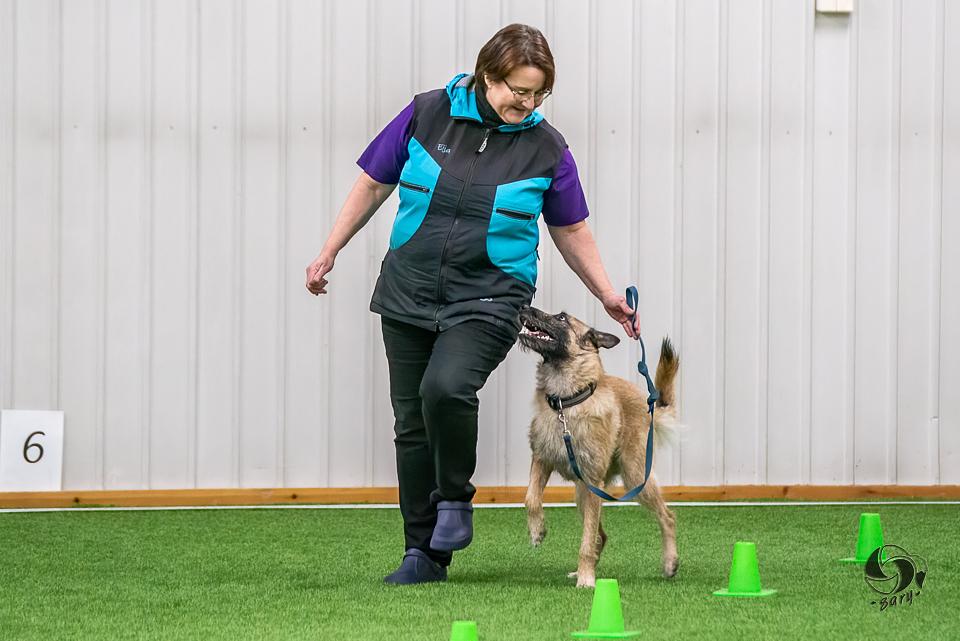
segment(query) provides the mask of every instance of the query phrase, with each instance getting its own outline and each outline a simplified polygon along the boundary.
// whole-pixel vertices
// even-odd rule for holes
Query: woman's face
[[[486,97],[488,102],[500,117],[508,124],[518,124],[531,114],[538,104],[535,93],[544,89],[545,75],[540,69],[532,66],[524,66],[513,69],[505,79],[496,81],[491,79],[489,75],[485,75],[485,82],[487,86]],[[514,90],[526,96],[521,99],[516,96]]]

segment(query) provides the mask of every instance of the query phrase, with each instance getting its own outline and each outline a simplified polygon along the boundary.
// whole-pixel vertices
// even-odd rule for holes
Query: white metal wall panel
[[[939,37],[943,43],[942,54],[943,101],[939,113],[942,119],[942,161],[939,178],[941,190],[939,208],[941,216],[940,315],[939,392],[940,406],[937,414],[939,441],[939,476],[941,483],[960,483],[960,396],[957,392],[957,383],[960,379],[960,252],[949,250],[960,245],[960,181],[956,180],[960,173],[960,7],[955,3],[945,3]]]
[[[196,170],[191,158],[195,158],[196,74],[194,56],[196,21],[188,18],[190,8],[184,0],[152,4],[150,17],[153,46],[151,101],[152,149],[150,183],[149,236],[150,280],[146,285],[150,292],[149,316],[152,320],[148,348],[150,356],[149,436],[149,480],[151,487],[174,488],[193,484],[195,408],[193,392],[196,388],[196,278]]]
[[[355,161],[368,141],[419,92],[442,86],[455,72],[472,69],[478,49],[501,25],[524,21],[545,31],[558,63],[556,93],[541,109],[565,136],[575,155],[592,213],[589,221],[614,284],[638,284],[648,360],[657,361],[661,336],[669,333],[682,353],[680,387],[686,431],[679,447],[657,454],[658,475],[664,484],[959,483],[960,474],[960,259],[949,248],[960,242],[960,9],[944,0],[860,0],[851,15],[817,15],[812,0],[503,1],[496,5],[438,0],[314,2],[307,0],[0,1],[0,407],[66,410],[64,488],[86,489],[395,485],[389,380],[378,318],[366,309],[398,204],[395,194],[338,257],[328,296],[316,299],[303,290],[304,267],[316,255],[358,173]],[[526,438],[536,358],[516,349],[482,389],[477,485],[523,485],[529,460]],[[607,331],[622,334],[565,264],[542,227],[538,307],[565,310]],[[603,355],[608,370],[638,382],[639,345],[626,340]]]
[[[191,162],[198,179],[196,197],[197,270],[196,279],[196,358],[195,459],[196,488],[237,486],[240,462],[238,444],[239,427],[238,366],[240,361],[238,345],[239,291],[243,282],[239,256],[237,204],[240,184],[238,173],[241,145],[238,75],[241,38],[239,34],[240,16],[239,6],[229,0],[204,2],[197,18],[196,71],[196,156]],[[288,143],[291,150],[289,161],[292,165],[312,164],[294,151],[301,138],[298,132]],[[306,321],[311,315],[292,301],[291,315]],[[292,404],[290,409],[306,415],[304,405]],[[297,198],[296,186],[291,185],[287,197]],[[311,52],[304,46],[301,59],[308,60]],[[300,228],[308,236],[310,227],[305,224]],[[298,402],[309,402],[309,397],[297,397]],[[296,452],[310,449],[302,443]],[[295,469],[288,460],[288,471]]]
[[[725,8],[724,33],[725,104],[721,110],[722,134],[721,165],[726,172],[721,179],[721,203],[724,240],[722,281],[724,285],[723,307],[722,388],[724,482],[738,484],[761,483],[763,436],[760,432],[761,366],[760,348],[763,337],[759,312],[765,305],[761,274],[766,272],[765,265],[761,269],[761,254],[764,250],[766,216],[761,216],[761,204],[764,192],[762,158],[765,147],[765,111],[763,78],[765,14],[761,0],[729,3]],[[731,46],[731,34],[736,34],[736,46]]]
[[[0,3],[0,39],[3,48],[0,57],[0,78],[5,91],[0,100],[0,173],[0,208],[0,276],[0,304],[3,308],[0,317],[0,393],[8,404],[13,398],[13,298],[14,232],[13,225],[15,197],[14,188],[14,168],[16,164],[16,130],[15,123],[16,113],[14,89],[16,85],[16,52],[17,48],[15,22],[16,18],[15,5],[10,0]]]
[[[808,446],[810,450],[810,481],[816,484],[849,483],[851,430],[850,415],[851,384],[849,350],[852,335],[848,328],[853,315],[850,303],[852,293],[850,264],[852,259],[849,180],[851,176],[848,151],[851,142],[849,76],[851,30],[848,17],[841,15],[817,15],[813,34],[814,62],[814,99],[812,119],[813,171],[810,177],[812,193],[812,243],[810,247],[811,309],[811,428]]]
[[[939,339],[935,334],[939,311],[939,233],[939,178],[934,169],[939,165],[941,124],[935,117],[939,109],[933,103],[943,77],[936,56],[939,30],[936,25],[937,5],[933,0],[926,0],[900,8],[901,63],[899,144],[900,150],[899,231],[898,327],[899,347],[898,415],[897,480],[904,483],[922,483],[936,473],[936,431],[931,410],[937,402],[938,387],[935,383]]]
[[[64,446],[72,455],[64,458],[64,477],[87,474],[89,462],[99,461],[99,404],[102,375],[101,269],[77,267],[96,265],[101,251],[103,225],[101,189],[98,189],[102,150],[97,125],[99,120],[98,106],[102,91],[100,70],[95,53],[102,38],[102,15],[94,2],[78,2],[63,6],[62,22],[73,27],[61,31],[63,81],[61,88],[61,104],[66,105],[57,116],[61,137],[61,169],[60,192],[61,204],[59,258],[70,278],[61,282],[59,313],[61,319],[59,334],[60,358],[60,400],[64,407],[73,407],[70,432],[64,432]]]
[[[893,95],[899,65],[895,62],[893,32],[897,5],[885,0],[860,2],[859,39],[856,54],[858,84],[855,150],[856,176],[856,229],[855,304],[856,332],[855,336],[854,429],[855,459],[852,473],[856,482],[879,483],[891,478],[895,468],[893,441],[896,437],[896,371],[895,367],[896,309],[895,293],[897,213],[892,196],[895,192],[892,183],[896,124]]]
[[[766,276],[768,291],[768,308],[762,312],[767,335],[766,352],[765,412],[762,416],[766,443],[764,480],[768,483],[805,482],[809,480],[809,449],[807,445],[809,430],[809,364],[807,356],[809,329],[809,282],[805,275],[810,271],[804,248],[808,246],[808,195],[806,178],[810,159],[807,154],[807,119],[812,71],[809,62],[813,52],[809,45],[814,18],[808,4],[791,0],[778,0],[767,6],[769,30],[769,62],[762,77],[769,83],[769,109],[768,155],[769,199],[764,205],[768,224]]]
[[[682,358],[681,385],[685,420],[692,428],[689,440],[682,449],[680,477],[688,484],[718,484],[723,474],[723,418],[721,411],[723,376],[722,345],[720,309],[723,240],[719,204],[720,111],[719,98],[721,63],[721,15],[724,5],[708,0],[696,0],[683,3],[680,20],[682,55],[680,71],[682,124],[680,148],[682,172],[680,215],[681,219],[681,300],[677,318],[679,350]],[[712,425],[707,432],[695,426]]]

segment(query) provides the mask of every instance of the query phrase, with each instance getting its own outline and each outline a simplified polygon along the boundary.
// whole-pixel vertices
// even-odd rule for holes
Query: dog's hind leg
[[[525,499],[528,521],[528,528],[532,545],[537,546],[543,541],[547,533],[544,517],[543,506],[543,493],[552,471],[549,467],[534,456],[531,465],[529,482]]]
[[[655,479],[651,476],[643,490],[638,497],[638,501],[653,513],[657,519],[660,527],[662,539],[662,571],[664,577],[671,578],[677,573],[679,566],[679,560],[676,543],[676,522],[675,517],[664,501],[659,487]],[[644,469],[641,463],[624,461],[624,479],[626,487],[637,487],[643,482]]]
[[[600,528],[600,515],[602,504],[601,499],[592,493],[581,483],[576,483],[576,501],[583,520],[583,532],[579,555],[578,569],[576,573],[577,581],[577,587],[595,587],[595,573],[600,551],[603,546],[599,532]]]

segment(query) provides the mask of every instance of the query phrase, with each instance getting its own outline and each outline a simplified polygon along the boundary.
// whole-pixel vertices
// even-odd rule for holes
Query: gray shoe
[[[402,563],[398,569],[384,578],[384,582],[388,584],[402,585],[432,582],[441,582],[447,580],[447,568],[436,563],[422,550],[411,548],[406,551]]]
[[[471,502],[441,501],[437,505],[437,522],[431,540],[430,547],[435,550],[450,551],[466,548],[472,542],[473,532],[472,520],[473,508]]]

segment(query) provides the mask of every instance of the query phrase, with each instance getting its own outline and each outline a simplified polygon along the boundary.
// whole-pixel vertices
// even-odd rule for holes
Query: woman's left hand
[[[640,323],[639,312],[634,316],[634,310],[627,304],[625,296],[616,293],[612,291],[602,297],[602,303],[609,316],[619,323],[630,338],[637,339],[640,333]]]

